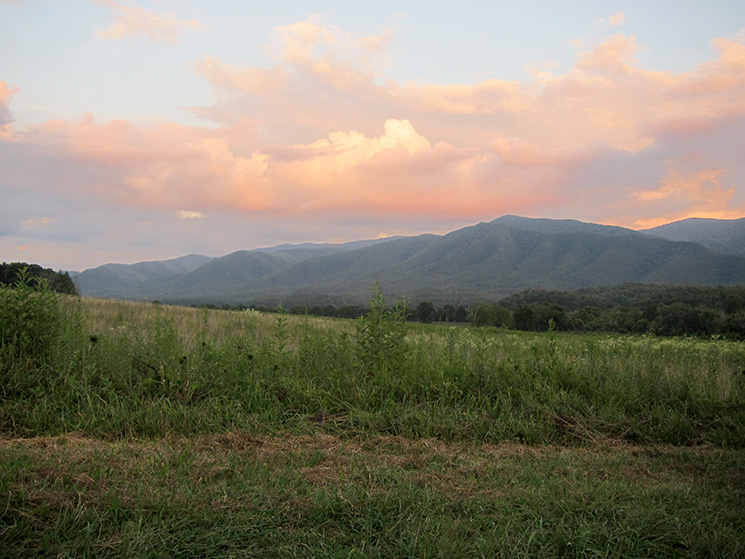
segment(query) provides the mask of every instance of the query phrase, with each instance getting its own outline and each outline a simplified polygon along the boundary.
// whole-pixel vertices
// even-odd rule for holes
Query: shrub
[[[376,282],[367,315],[359,318],[356,324],[356,336],[358,356],[364,367],[371,371],[378,372],[391,369],[401,364],[405,360],[407,348],[405,342],[406,328],[406,306],[404,301],[400,301],[391,309],[386,308],[385,301],[380,286]]]
[[[12,286],[0,285],[0,351],[4,368],[17,361],[39,363],[44,362],[50,355],[55,343],[61,334],[62,321],[56,293],[51,289],[48,280],[36,277],[30,278],[27,269],[22,269],[19,273],[16,281]]]

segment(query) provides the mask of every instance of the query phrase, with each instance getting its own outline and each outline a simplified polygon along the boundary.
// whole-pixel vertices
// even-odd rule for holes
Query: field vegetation
[[[741,342],[713,339],[564,333],[551,320],[541,334],[500,328],[407,323],[404,306],[387,307],[380,291],[374,291],[368,314],[356,320],[176,307],[64,296],[22,278],[0,292],[0,555],[19,557],[252,557],[742,557],[745,553],[745,350]]]

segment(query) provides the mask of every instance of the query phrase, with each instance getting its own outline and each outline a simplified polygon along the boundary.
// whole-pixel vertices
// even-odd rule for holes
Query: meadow
[[[387,308],[379,292],[374,294],[368,316],[358,321],[177,307],[51,295],[3,289],[0,413],[0,557],[51,557],[743,557],[745,553],[745,343],[722,340],[564,333],[548,323],[545,334],[443,324],[406,324],[403,307]]]

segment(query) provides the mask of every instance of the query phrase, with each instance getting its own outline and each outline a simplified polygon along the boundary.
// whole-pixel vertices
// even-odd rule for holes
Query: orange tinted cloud
[[[323,24],[321,15],[312,15],[308,20],[277,27],[274,34],[273,49],[275,57],[317,76],[324,81],[341,88],[346,87],[357,80],[356,76],[371,74],[375,74],[386,58],[386,48],[394,33],[389,29],[380,34],[358,37],[338,27]]]
[[[269,142],[286,142],[297,136],[310,141],[312,129],[325,136],[329,131],[355,128],[369,134],[393,115],[411,120],[430,137],[450,141],[457,145],[486,145],[496,136],[520,138],[543,148],[590,145],[602,141],[618,149],[637,151],[654,143],[650,124],[663,119],[669,123],[679,119],[743,110],[740,93],[745,85],[740,66],[744,45],[734,40],[718,40],[713,43],[720,56],[690,73],[676,75],[664,72],[651,72],[638,67],[636,57],[641,47],[632,36],[614,35],[591,50],[579,54],[575,67],[563,76],[542,71],[526,82],[490,80],[467,84],[425,84],[378,80],[380,52],[363,49],[365,39],[348,36],[316,19],[280,28],[274,44],[276,65],[266,68],[235,68],[214,58],[201,60],[197,70],[223,95],[214,107],[201,113],[223,123],[242,111],[251,111],[264,121],[282,123],[281,127],[264,131]]]
[[[540,71],[523,81],[488,80],[461,84],[402,83],[383,79],[390,32],[358,38],[315,17],[276,29],[270,65],[239,67],[213,57],[200,59],[195,69],[215,89],[215,104],[191,110],[217,123],[213,128],[170,124],[140,125],[122,120],[101,123],[89,115],[77,121],[49,121],[31,129],[13,131],[13,151],[4,162],[8,183],[41,185],[53,181],[65,199],[136,211],[163,211],[181,226],[202,227],[225,212],[248,218],[311,220],[318,215],[400,220],[489,219],[506,213],[583,219],[639,227],[691,216],[741,217],[745,211],[745,169],[740,152],[745,110],[745,46],[740,38],[714,40],[712,60],[686,73],[654,72],[640,68],[636,57],[641,48],[634,37],[618,34],[579,54],[569,72]],[[17,90],[0,81],[0,124],[10,131],[10,98]],[[42,186],[32,186],[22,194],[37,198]]]
[[[223,63],[214,57],[205,57],[196,64],[196,68],[199,73],[211,81],[213,85],[221,89],[234,89],[245,92],[254,92],[258,93],[279,92],[284,88],[288,80],[288,76],[284,69],[277,67],[267,69],[258,67],[239,68]]]
[[[459,148],[445,141],[434,144],[420,134],[409,120],[388,119],[384,124],[384,133],[374,138],[357,131],[331,133],[327,138],[308,144],[269,150],[268,170],[273,184],[283,184],[296,210],[342,210],[353,213],[371,213],[384,212],[389,214],[478,216],[496,214],[511,208],[525,209],[526,205],[549,201],[554,196],[550,189],[544,188],[533,170],[507,170],[491,148]],[[536,174],[546,178],[546,172],[540,171]]]
[[[617,11],[609,17],[608,22],[609,27],[617,27],[623,24],[626,18],[626,14],[621,11]]]
[[[199,29],[203,27],[202,23],[196,19],[181,20],[174,14],[165,14],[159,15],[135,6],[128,6],[112,0],[95,0],[110,8],[114,16],[114,21],[109,28],[98,33],[98,37],[105,39],[119,39],[139,35],[144,35],[151,41],[165,40],[171,42],[177,42],[181,34],[187,31]]]
[[[18,92],[18,87],[11,87],[4,81],[0,81],[0,125],[4,125],[12,122],[12,116],[9,109],[9,106],[12,96]]]
[[[745,217],[745,208],[731,208],[731,201],[735,193],[735,188],[727,188],[722,185],[722,176],[727,172],[723,169],[705,169],[687,174],[675,168],[671,167],[661,186],[654,190],[633,192],[633,196],[642,204],[657,205],[656,217],[649,219],[641,219],[633,224],[638,228],[648,228],[691,217],[698,217],[724,219],[734,219]]]
[[[12,127],[13,117],[9,107],[11,98],[18,92],[18,88],[9,86],[6,82],[0,80],[0,139],[10,139],[13,130]]]
[[[245,194],[247,177],[260,174],[264,155],[254,158],[235,155],[226,146],[225,141],[233,138],[234,130],[212,130],[169,123],[154,125],[136,125],[122,120],[99,124],[90,114],[82,119],[74,122],[50,121],[39,126],[16,133],[14,138],[27,157],[42,157],[51,173],[56,164],[72,165],[78,172],[72,174],[66,188],[69,195],[93,196],[128,206],[180,210],[184,207],[255,207],[265,196]],[[237,192],[242,198],[253,202],[236,206]],[[240,137],[235,144],[241,146]]]

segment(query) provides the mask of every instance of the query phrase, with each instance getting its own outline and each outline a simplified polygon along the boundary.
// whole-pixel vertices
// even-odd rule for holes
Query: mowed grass
[[[580,557],[741,557],[743,553],[743,500],[745,461],[740,451],[708,448],[605,445],[580,448],[502,444],[445,443],[439,440],[378,436],[347,439],[333,435],[255,437],[239,433],[207,436],[107,442],[78,436],[4,440],[0,446],[4,502],[2,541],[5,556],[98,557]]]
[[[63,332],[44,357],[5,359],[0,406],[0,557],[707,557],[745,557],[745,346],[716,340],[536,334],[443,325],[399,327],[395,314],[381,314],[378,326],[363,328],[351,321],[182,308],[111,301],[62,299],[57,317]]]

